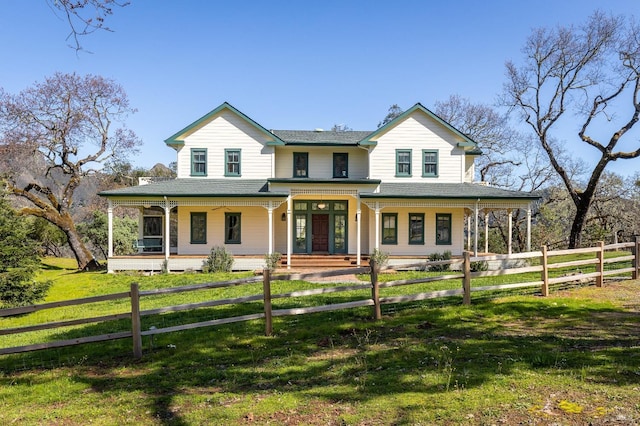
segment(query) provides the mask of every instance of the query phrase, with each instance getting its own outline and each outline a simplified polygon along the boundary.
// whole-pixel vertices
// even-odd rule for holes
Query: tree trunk
[[[85,271],[95,271],[100,269],[100,265],[91,253],[86,247],[74,227],[73,229],[65,229],[64,231],[67,236],[69,245],[77,261],[79,269]]]
[[[575,214],[570,233],[569,242],[569,249],[573,249],[581,247],[581,238],[583,229],[586,219],[590,204],[591,203],[584,200],[586,199],[582,199],[579,203],[576,204],[576,214]]]

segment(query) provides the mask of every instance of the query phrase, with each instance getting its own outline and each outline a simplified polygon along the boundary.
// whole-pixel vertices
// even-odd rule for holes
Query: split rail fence
[[[159,289],[141,290],[136,282],[131,284],[130,291],[78,299],[59,301],[17,308],[0,310],[0,318],[26,314],[49,309],[125,299],[130,299],[130,311],[116,314],[59,321],[33,325],[0,329],[0,336],[120,320],[130,320],[130,330],[20,346],[0,348],[0,355],[127,338],[132,338],[134,357],[142,357],[142,337],[146,336],[247,321],[264,319],[266,336],[273,334],[273,317],[307,314],[370,306],[373,310],[373,319],[382,319],[381,306],[439,298],[461,296],[464,304],[471,304],[471,293],[486,291],[500,291],[538,286],[543,297],[549,295],[549,285],[588,280],[601,287],[606,276],[622,276],[636,280],[640,270],[639,256],[640,240],[635,242],[607,245],[601,243],[594,247],[569,250],[548,251],[544,246],[541,251],[515,254],[473,257],[466,251],[462,260],[458,259],[431,262],[427,261],[388,268],[378,268],[373,261],[370,267],[352,268],[305,274],[274,274],[266,269],[262,275],[243,279]],[[255,313],[196,322],[174,326],[142,330],[141,317],[222,306],[243,304],[248,302],[262,302],[263,310]],[[140,310],[140,299],[148,297],[255,284],[263,281],[262,294],[184,304],[145,310]],[[369,274],[371,281],[347,285],[327,286],[271,295],[272,281],[302,280],[309,281],[341,276],[347,274]],[[364,290],[367,297],[346,302],[284,309],[273,309],[273,300]],[[397,295],[380,296],[385,289],[448,280],[460,280],[462,285],[452,289]],[[379,282],[379,274],[400,270],[427,270],[448,264],[451,269],[442,275],[383,282]],[[484,286],[472,286],[472,279],[503,276],[516,274],[517,282]],[[539,273],[539,280],[521,282],[517,274]],[[582,258],[577,260],[550,262],[553,257],[577,255]],[[484,271],[477,266],[488,262],[498,266]],[[622,252],[620,256],[605,257],[607,251]],[[594,272],[582,272],[581,268]]]

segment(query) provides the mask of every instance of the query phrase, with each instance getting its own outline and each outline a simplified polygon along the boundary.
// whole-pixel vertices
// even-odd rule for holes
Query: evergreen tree
[[[47,282],[36,282],[34,278],[40,263],[37,251],[37,244],[29,238],[29,231],[26,220],[12,209],[4,197],[0,195],[0,241],[3,241],[0,245],[0,308],[4,308],[29,305],[43,298],[51,283]]]

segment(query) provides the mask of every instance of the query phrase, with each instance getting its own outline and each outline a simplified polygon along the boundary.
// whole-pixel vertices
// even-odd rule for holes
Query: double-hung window
[[[422,177],[438,177],[438,150],[422,150],[423,164],[423,172]]]
[[[191,149],[191,176],[207,176],[207,149],[195,149]]]
[[[241,149],[225,149],[225,176],[241,176]]]
[[[192,212],[190,220],[191,224],[190,244],[207,244],[207,216],[206,212]]]
[[[396,176],[401,177],[410,177],[412,168],[411,155],[411,150],[402,149],[398,149],[396,152]]]
[[[451,219],[451,214],[438,213],[436,216],[436,245],[451,245],[451,228],[452,224]]]
[[[333,178],[348,178],[348,153],[333,153]]]
[[[409,244],[415,244],[420,245],[424,244],[424,213],[409,213]]]
[[[397,227],[397,213],[382,213],[382,244],[397,244],[397,234],[398,236]]]
[[[304,152],[293,152],[293,166],[294,170],[293,177],[295,178],[304,177],[308,177],[308,153]]]
[[[241,213],[225,213],[225,244],[241,244]]]

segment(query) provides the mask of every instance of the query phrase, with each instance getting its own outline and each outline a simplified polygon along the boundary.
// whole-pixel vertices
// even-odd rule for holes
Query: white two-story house
[[[418,103],[390,122],[375,131],[269,130],[226,102],[167,139],[165,143],[177,152],[177,178],[100,193],[109,200],[109,270],[138,269],[159,269],[162,262],[170,270],[199,269],[213,246],[223,246],[235,256],[235,269],[256,269],[263,266],[265,253],[281,252],[284,265],[304,266],[304,257],[315,255],[340,256],[359,266],[377,248],[393,258],[424,258],[433,253],[449,251],[459,256],[474,238],[473,250],[477,251],[478,215],[493,209],[526,209],[530,227],[531,203],[539,197],[526,193],[503,190],[474,182],[474,159],[481,154],[476,143]],[[120,257],[112,255],[112,210],[120,206],[140,208],[140,255]]]

